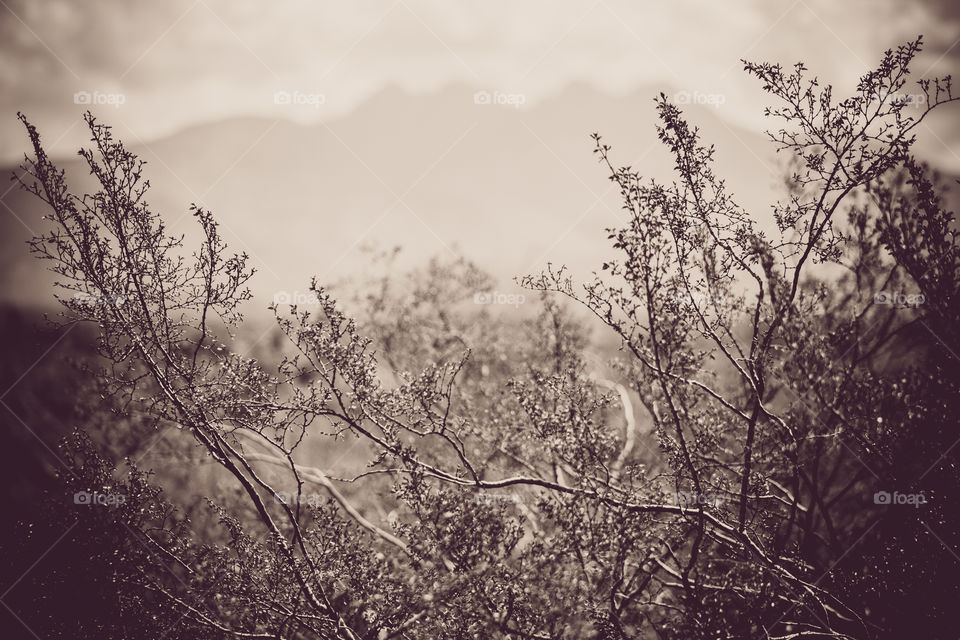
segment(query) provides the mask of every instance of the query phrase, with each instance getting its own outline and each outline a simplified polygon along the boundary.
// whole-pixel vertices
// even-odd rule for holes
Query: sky
[[[790,0],[725,2],[543,1],[360,0],[348,3],[285,0],[274,3],[239,0],[83,0],[1,0],[0,6],[0,161],[18,160],[23,154],[23,137],[14,116],[19,109],[47,131],[47,140],[55,153],[67,153],[85,139],[79,119],[84,95],[145,142],[200,124],[243,115],[313,122],[343,118],[379,92],[395,86],[414,93],[429,93],[450,85],[467,85],[529,108],[572,85],[585,82],[610,95],[624,95],[640,87],[657,86],[722,105],[720,116],[743,127],[762,129],[756,84],[742,73],[740,58],[792,63],[802,58],[814,72],[843,88],[876,63],[883,50],[923,33],[928,44],[914,71],[925,75],[950,73],[960,59],[958,11],[948,2]],[[960,159],[950,151],[951,139],[930,152],[959,170]],[[277,97],[278,91],[290,96],[289,104]]]

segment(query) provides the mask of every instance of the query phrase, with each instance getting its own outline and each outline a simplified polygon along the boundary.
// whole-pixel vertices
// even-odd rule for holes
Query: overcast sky
[[[20,159],[25,141],[14,116],[20,109],[42,128],[55,154],[73,150],[84,138],[75,93],[86,92],[115,120],[147,142],[189,126],[245,114],[299,120],[335,119],[350,112],[373,94],[394,85],[419,94],[454,84],[521,96],[527,107],[577,82],[587,82],[615,96],[651,86],[724,100],[721,116],[746,127],[760,128],[757,86],[741,72],[740,57],[791,63],[801,58],[824,79],[846,86],[876,62],[884,49],[923,33],[928,45],[914,72],[940,75],[957,69],[960,24],[949,2],[791,0],[722,2],[544,1],[360,0],[344,3],[307,1],[199,0],[129,1],[1,0],[0,46],[4,63],[0,69],[0,159]],[[960,171],[960,161],[946,138],[937,152],[945,163]],[[275,94],[286,90],[299,105],[276,104]]]

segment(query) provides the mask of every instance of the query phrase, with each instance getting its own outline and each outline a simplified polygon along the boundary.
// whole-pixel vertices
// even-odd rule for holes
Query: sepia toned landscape
[[[960,169],[960,95],[951,78],[960,61],[960,11],[944,2],[627,3],[297,2],[0,1],[0,163],[9,179],[0,192],[0,480],[7,500],[0,540],[0,637],[46,639],[639,639],[955,639],[960,585],[960,241],[955,213]]]

